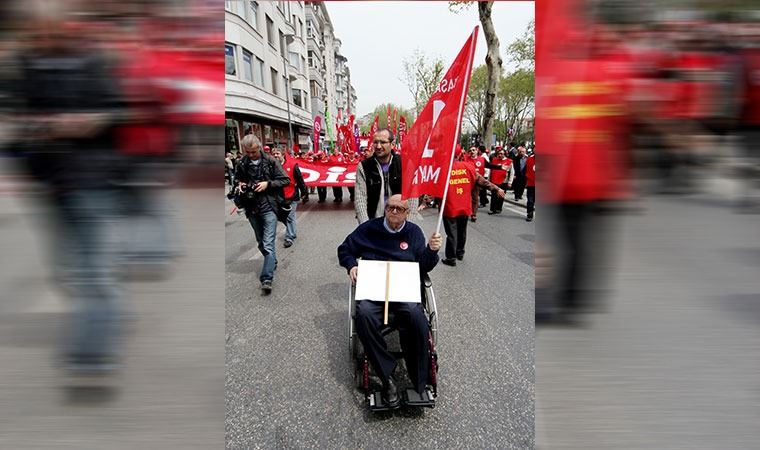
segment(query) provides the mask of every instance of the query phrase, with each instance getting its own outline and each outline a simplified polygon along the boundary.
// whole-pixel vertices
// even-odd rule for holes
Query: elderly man
[[[423,231],[416,224],[406,221],[410,210],[409,201],[401,201],[401,195],[391,195],[385,204],[383,217],[371,219],[359,225],[338,248],[339,265],[347,269],[351,281],[356,283],[359,258],[371,260],[419,262],[421,275],[431,271],[439,261],[438,254],[443,240],[439,233],[434,233],[426,245]],[[384,302],[357,299],[356,322],[357,333],[364,347],[370,362],[383,383],[382,397],[385,403],[392,408],[399,406],[400,401],[393,375],[396,364],[394,356],[388,352],[382,333]],[[417,393],[422,393],[427,385],[429,368],[429,352],[428,343],[429,327],[421,303],[391,303],[390,308],[394,313],[409,376]]]
[[[270,294],[272,290],[272,284],[277,262],[275,250],[275,244],[278,202],[283,201],[283,187],[290,185],[290,179],[280,164],[271,156],[263,152],[261,142],[252,133],[244,137],[241,142],[245,155],[239,164],[235,172],[238,188],[242,194],[246,215],[254,231],[259,250],[265,258],[260,275],[262,293],[266,295]]]

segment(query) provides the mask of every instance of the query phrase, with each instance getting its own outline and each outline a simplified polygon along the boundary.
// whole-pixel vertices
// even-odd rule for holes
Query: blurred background
[[[221,1],[137,1],[11,0],[0,3],[0,238],[3,257],[0,270],[0,448],[221,448],[224,441],[224,231],[213,208],[223,208],[224,189],[218,181],[223,151],[224,89],[223,54],[223,7]]]
[[[760,433],[760,403],[757,378],[760,344],[760,284],[756,278],[760,264],[760,171],[760,5],[751,1],[714,1],[540,0],[536,2],[537,63],[536,67],[538,176],[536,270],[536,447],[585,449],[638,448],[742,449],[756,447]]]

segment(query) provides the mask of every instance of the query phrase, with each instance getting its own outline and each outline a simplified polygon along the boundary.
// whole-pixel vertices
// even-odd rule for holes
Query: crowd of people
[[[332,151],[300,152],[297,144],[291,153],[280,147],[265,145],[253,134],[246,135],[241,141],[242,152],[237,154],[225,153],[225,177],[231,186],[227,197],[234,201],[238,214],[245,214],[254,230],[259,249],[265,258],[260,277],[262,293],[270,294],[277,262],[275,246],[276,226],[279,219],[286,227],[284,247],[292,247],[297,236],[295,211],[299,202],[307,203],[315,187],[306,187],[298,161],[335,163],[356,162],[355,185],[348,188],[350,200],[354,205],[355,217],[359,225],[374,218],[383,217],[389,197],[401,195],[403,159],[397,149],[394,133],[387,128],[375,132],[370,146],[362,148],[360,153]],[[404,217],[414,224],[421,221],[421,211],[432,204],[443,208],[443,220],[447,237],[444,264],[453,266],[464,258],[467,222],[476,222],[478,208],[490,206],[489,215],[501,213],[506,191],[511,190],[516,201],[521,200],[526,190],[528,199],[526,221],[533,221],[535,197],[535,153],[511,142],[508,147],[496,146],[489,150],[484,146],[472,147],[466,152],[457,145],[447,200],[423,197],[408,199],[409,207]],[[343,187],[332,187],[335,204],[343,202]],[[326,200],[327,187],[316,187],[320,204]]]

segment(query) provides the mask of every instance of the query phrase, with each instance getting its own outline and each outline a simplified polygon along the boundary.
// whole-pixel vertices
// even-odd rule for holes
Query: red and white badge
[[[408,243],[407,243],[403,241],[400,243],[400,247],[403,251],[404,250],[408,249]]]

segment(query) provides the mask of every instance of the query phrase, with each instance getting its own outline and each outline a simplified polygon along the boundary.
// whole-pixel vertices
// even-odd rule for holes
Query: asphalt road
[[[227,202],[226,219],[226,381],[226,435],[228,448],[532,448],[534,441],[534,300],[533,223],[524,222],[524,210],[506,204],[502,215],[488,216],[482,208],[478,222],[469,224],[465,259],[454,268],[440,264],[431,272],[439,313],[438,351],[441,365],[438,403],[434,409],[411,409],[377,415],[369,414],[361,392],[353,388],[353,368],[348,359],[347,320],[348,276],[338,265],[336,248],[356,225],[351,203],[333,204],[331,192],[327,203],[320,205],[313,200],[298,210],[298,240],[289,250],[282,246],[282,225],[278,226],[277,251],[279,263],[271,296],[260,296],[258,277],[262,262],[250,225],[243,216],[229,214],[233,206]],[[435,211],[424,211],[423,231],[428,235],[435,229]]]
[[[700,186],[705,191],[683,196],[647,197],[640,200],[640,212],[617,218],[612,294],[607,299],[607,312],[587,317],[585,326],[577,328],[539,328],[536,335],[536,449],[756,449],[760,440],[759,361],[757,357],[760,339],[760,285],[758,281],[760,254],[758,214],[736,214],[731,196],[743,187],[726,179],[714,180],[704,177]]]

